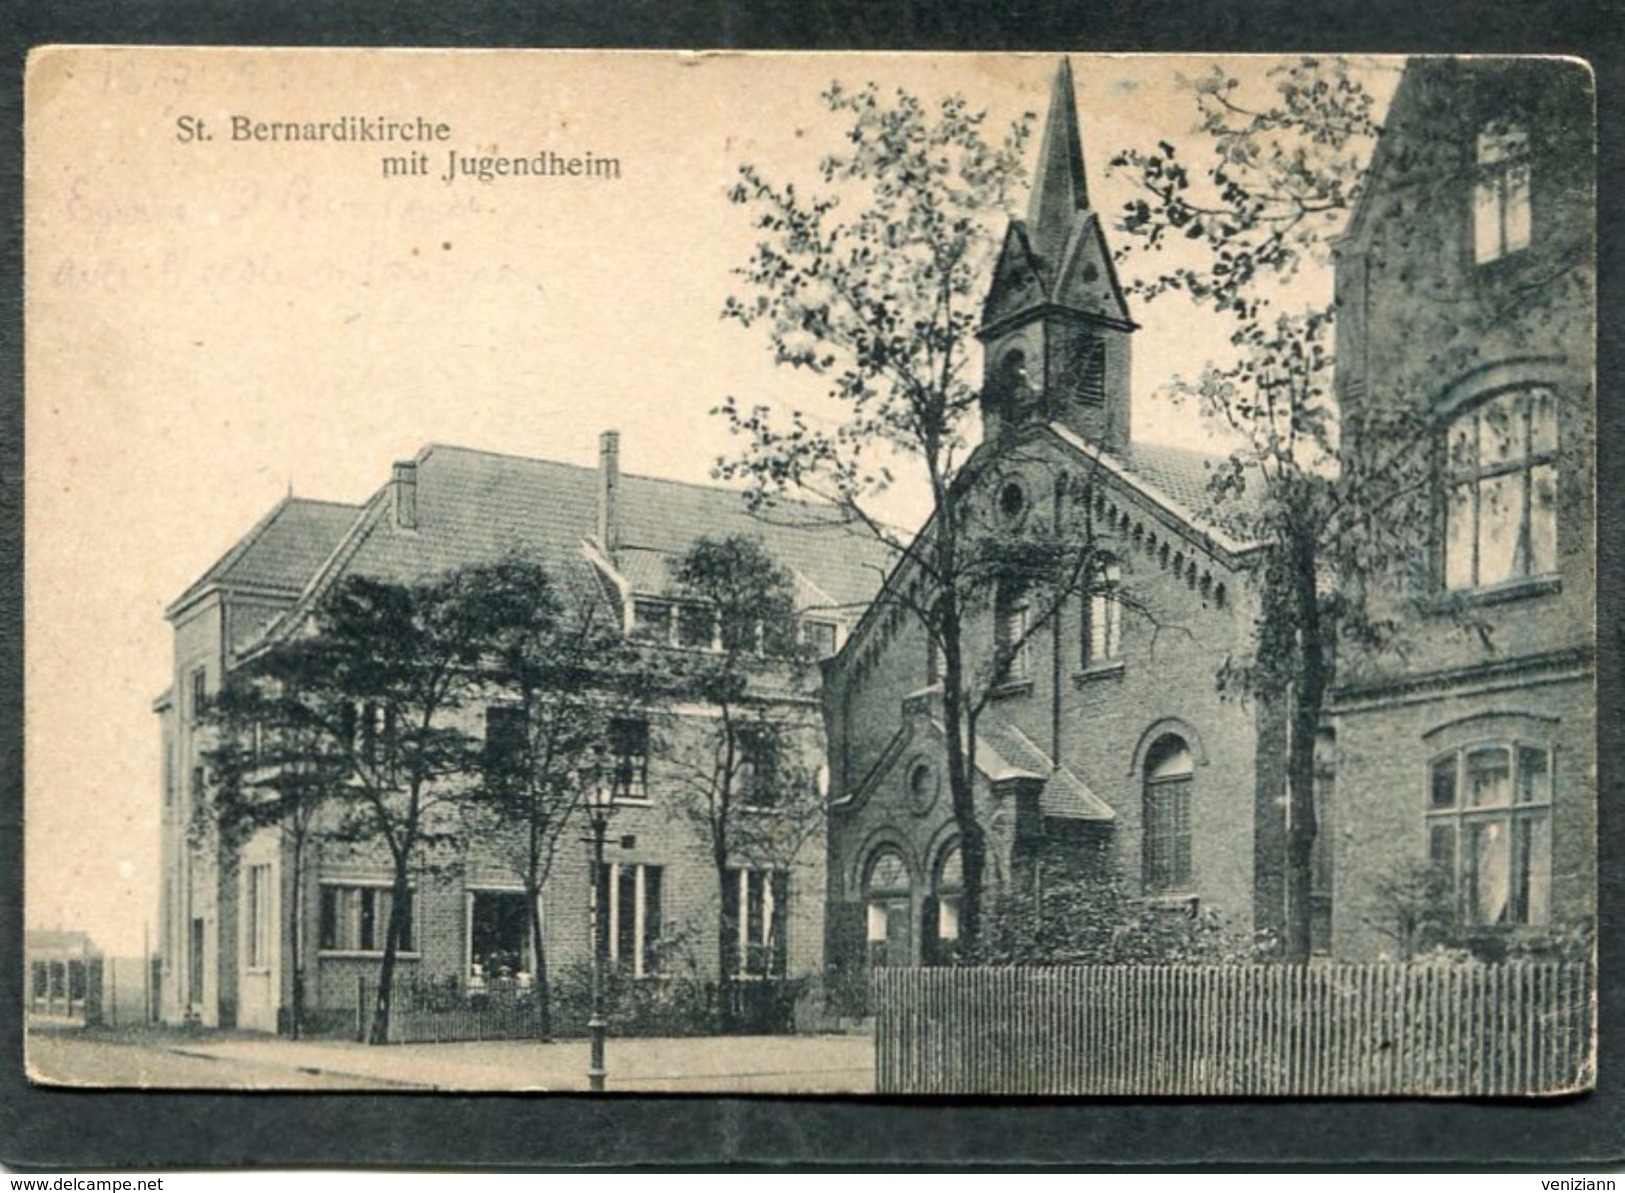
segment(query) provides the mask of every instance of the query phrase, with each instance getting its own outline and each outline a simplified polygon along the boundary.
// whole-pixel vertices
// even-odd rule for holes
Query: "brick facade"
[[[1015,506],[1057,538],[1111,557],[1118,574],[1119,641],[1107,660],[1089,660],[1084,646],[1090,597],[1076,593],[1028,640],[1025,675],[996,690],[978,724],[977,818],[989,834],[991,855],[984,899],[1014,885],[1112,869],[1162,899],[1217,912],[1238,940],[1279,922],[1279,895],[1256,849],[1278,849],[1281,781],[1277,763],[1259,756],[1260,731],[1275,722],[1267,706],[1221,696],[1217,680],[1224,663],[1247,651],[1255,609],[1245,577],[1246,545],[1230,540],[1208,497],[1206,458],[1133,441],[1129,418],[1131,322],[1083,176],[1070,72],[1064,63],[1056,81],[1029,219],[1011,224],[984,309],[984,441],[956,493],[961,523],[999,526]],[[940,868],[958,836],[948,794],[940,696],[929,675],[925,629],[906,608],[930,603],[924,585],[902,566],[825,677],[835,794],[830,833],[830,958],[839,966],[854,966],[892,930],[889,962],[929,960]],[[1158,761],[1177,745],[1189,771],[1181,780],[1189,818],[1178,833],[1189,852],[1175,880],[1153,879],[1144,818]],[[985,675],[995,648],[995,617],[985,609],[961,630],[968,669]],[[876,890],[875,865],[889,853],[902,858],[907,874]],[[915,775],[927,773],[935,795],[922,797]],[[1077,368],[1094,350],[1094,373]]]
[[[1347,421],[1396,410],[1431,429],[1430,523],[1414,555],[1372,584],[1374,606],[1399,624],[1404,649],[1344,656],[1335,701],[1335,943],[1339,956],[1396,956],[1393,903],[1378,881],[1404,867],[1442,869],[1459,937],[1493,953],[1586,926],[1595,909],[1594,422],[1592,293],[1594,184],[1590,80],[1581,64],[1551,60],[1423,60],[1411,61],[1391,107],[1365,194],[1338,251],[1338,393]],[[1453,806],[1429,787],[1434,766],[1455,769],[1462,786]],[[1504,409],[1534,421],[1496,448],[1502,429],[1486,412]],[[1482,449],[1458,447],[1476,412],[1485,428]],[[1344,443],[1351,456],[1382,449],[1356,435]],[[1502,521],[1511,547],[1503,560],[1495,554]],[[1500,798],[1508,786],[1523,810],[1504,811]],[[1462,835],[1453,859],[1447,853],[1452,822]],[[1502,784],[1494,768],[1509,757],[1511,776]],[[1449,523],[1459,493],[1466,520]],[[1529,766],[1507,750],[1532,750]]]
[[[751,520],[737,494],[620,475],[617,439],[607,436],[599,470],[431,447],[362,508],[286,501],[170,609],[175,638],[175,685],[155,704],[175,779],[164,795],[163,975],[160,1013],[167,1020],[276,1031],[292,1003],[294,942],[285,910],[294,897],[291,846],[268,829],[225,858],[210,832],[188,841],[195,775],[209,743],[192,713],[197,675],[209,695],[219,690],[223,673],[264,636],[301,622],[326,586],[345,573],[408,581],[528,548],[554,569],[581,572],[593,591],[620,592],[629,628],[632,596],[662,597],[667,563],[699,535],[750,534],[791,572],[801,604],[842,634],[845,615],[824,607],[861,607],[872,588],[870,553],[812,529],[786,529]],[[606,862],[627,879],[609,899],[630,898],[625,925],[648,933],[622,967],[651,978],[717,979],[720,883],[707,834],[685,810],[680,763],[706,757],[714,723],[704,707],[653,708],[647,799],[616,803],[606,838]],[[317,841],[306,852],[301,938],[308,1008],[331,1024],[355,1012],[358,982],[377,977],[383,937],[380,896],[392,877],[384,851]],[[413,902],[414,947],[400,957],[398,975],[466,986],[473,980],[472,900],[522,896],[522,880],[487,842],[465,840],[461,847],[418,858]],[[782,907],[786,974],[805,977],[821,969],[823,940],[824,854],[821,829],[805,834],[797,852],[733,856],[729,868],[784,872],[773,894]],[[590,958],[591,873],[584,808],[564,828],[541,902],[548,964],[554,979],[580,972]],[[755,697],[792,746],[783,781],[810,787],[826,756],[816,694],[781,676],[754,684]],[[249,872],[257,867],[270,888],[273,947],[261,964],[251,964]],[[352,925],[371,917],[363,940],[322,940],[324,887]],[[477,703],[458,714],[468,732],[482,733],[485,707]],[[783,802],[819,811],[819,796],[809,789]],[[788,826],[794,818],[784,810],[740,813]],[[510,945],[516,919],[505,920]]]

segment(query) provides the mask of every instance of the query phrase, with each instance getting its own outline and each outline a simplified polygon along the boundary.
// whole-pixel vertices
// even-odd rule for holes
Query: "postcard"
[[[888,1095],[1547,1097],[1591,1089],[1596,1076],[1595,156],[1591,75],[1556,58],[333,50],[54,46],[32,52],[26,87],[26,996],[30,1080],[79,1087]]]

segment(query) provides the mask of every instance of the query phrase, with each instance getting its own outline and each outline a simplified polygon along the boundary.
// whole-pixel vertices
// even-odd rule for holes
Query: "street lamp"
[[[600,894],[600,885],[604,870],[605,839],[608,821],[613,809],[613,795],[602,765],[597,765],[586,775],[587,785],[586,798],[592,833],[593,860],[590,898],[592,939],[590,1038],[589,1084],[592,1091],[601,1093],[605,1088],[605,1040],[607,1024],[604,1007],[604,975],[608,927],[602,919],[608,913]]]

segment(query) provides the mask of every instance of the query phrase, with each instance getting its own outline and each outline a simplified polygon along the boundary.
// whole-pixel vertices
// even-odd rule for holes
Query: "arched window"
[[[1531,187],[1528,132],[1522,125],[1496,119],[1483,125],[1477,139],[1477,175],[1475,183],[1473,212],[1475,259],[1481,265],[1530,246],[1532,231]]]
[[[1091,568],[1085,604],[1085,621],[1083,637],[1084,653],[1083,664],[1087,667],[1109,664],[1119,658],[1121,645],[1121,567],[1115,559],[1107,558],[1098,562]]]
[[[960,914],[963,892],[962,856],[956,840],[943,851],[933,876],[932,897],[926,913],[925,924],[931,944],[927,958],[928,963],[940,964],[951,961],[953,950],[959,938]]]
[[[1191,852],[1191,799],[1192,757],[1186,742],[1176,735],[1170,734],[1159,739],[1147,753],[1144,769],[1143,879],[1147,893],[1179,892],[1190,889],[1192,877]]]
[[[1028,372],[1025,352],[1019,347],[1010,347],[999,356],[990,384],[996,403],[1013,423],[1032,403],[1034,395]]]
[[[1505,391],[1455,417],[1447,432],[1443,580],[1447,590],[1467,590],[1556,572],[1557,480],[1558,429],[1555,397],[1548,388],[1534,387]]]
[[[907,965],[912,961],[910,938],[912,883],[907,863],[896,849],[884,846],[870,861],[865,876],[864,893],[867,910],[867,940],[870,965]]]
[[[1030,654],[1027,641],[1029,609],[1027,586],[1018,579],[1012,578],[999,582],[995,598],[995,642],[1000,662],[999,681],[1017,682],[1030,676]]]

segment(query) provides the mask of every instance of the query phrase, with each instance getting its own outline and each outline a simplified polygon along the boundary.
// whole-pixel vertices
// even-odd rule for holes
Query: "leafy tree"
[[[847,151],[824,157],[819,170],[831,193],[815,197],[769,182],[753,165],[742,165],[731,199],[752,209],[760,239],[747,263],[735,271],[744,292],[726,300],[723,317],[765,331],[776,363],[826,379],[833,418],[800,409],[785,415],[729,397],[717,410],[747,445],[717,467],[720,476],[745,479],[759,508],[792,489],[830,501],[853,531],[884,542],[901,562],[876,600],[881,613],[900,607],[920,623],[940,659],[949,790],[960,837],[964,882],[960,932],[968,946],[979,933],[988,837],[975,812],[974,787],[977,716],[1066,598],[1087,585],[1092,551],[1089,533],[1032,518],[1021,536],[990,524],[965,497],[982,476],[983,455],[973,453],[977,430],[976,331],[999,243],[993,229],[1023,187],[1030,114],[994,141],[984,131],[985,116],[954,95],[931,107],[904,90],[887,103],[874,83],[852,92],[835,82],[823,97],[832,114],[850,119]],[[883,503],[901,469],[929,499],[929,520],[919,535],[899,532],[883,516]],[[1027,602],[1026,628],[978,654],[966,632],[1014,590]]]
[[[816,724],[796,723],[794,706],[809,701],[792,578],[755,538],[736,536],[699,538],[671,567],[680,616],[697,623],[710,647],[671,653],[665,660],[666,681],[675,693],[703,704],[709,714],[699,723],[690,718],[674,730],[683,735],[682,748],[670,750],[667,760],[676,777],[675,795],[681,815],[691,823],[707,846],[717,882],[718,1004],[722,1027],[732,1027],[734,981],[742,959],[737,953],[741,914],[736,871],[741,865],[786,873],[823,826],[823,802],[802,759],[816,748]],[[765,940],[764,973],[780,941]]]
[[[485,665],[491,691],[512,702],[488,710],[480,781],[470,792],[466,810],[473,836],[491,846],[522,882],[526,896],[539,1024],[544,1037],[551,1033],[551,985],[538,902],[561,839],[580,799],[585,771],[600,762],[613,717],[640,701],[642,676],[603,600],[586,586],[557,585],[542,565],[512,557],[479,569],[471,580],[480,595],[479,614],[484,620]]]
[[[213,830],[223,857],[234,856],[247,839],[263,829],[275,829],[288,850],[292,896],[286,906],[288,936],[293,964],[289,1030],[295,1039],[301,1035],[305,1017],[305,944],[303,934],[308,849],[323,831],[323,812],[331,806],[349,771],[349,751],[327,731],[335,719],[332,708],[323,706],[317,694],[324,658],[320,647],[306,638],[282,643],[231,674],[210,703],[205,722],[213,728],[214,744],[202,753],[209,778],[206,803],[198,805],[196,832]]]
[[[1488,344],[1519,336],[1529,346],[1575,336],[1574,312],[1589,310],[1590,245],[1587,227],[1555,225],[1538,276],[1523,272],[1496,288],[1472,279],[1475,302],[1464,302],[1461,275],[1440,261],[1426,221],[1401,216],[1379,230],[1377,251],[1361,267],[1392,271],[1413,296],[1405,342],[1428,347],[1406,376],[1385,379],[1384,391],[1340,404],[1334,377],[1336,331],[1340,321],[1357,344],[1365,338],[1361,295],[1345,309],[1304,282],[1330,266],[1333,246],[1361,195],[1378,132],[1369,80],[1375,67],[1336,58],[1301,58],[1249,80],[1220,66],[1184,83],[1199,116],[1192,153],[1163,140],[1154,150],[1127,149],[1111,159],[1140,189],[1118,223],[1143,274],[1129,289],[1147,302],[1178,294],[1230,323],[1230,356],[1169,387],[1174,396],[1195,401],[1236,446],[1211,483],[1215,501],[1255,498],[1238,516],[1261,548],[1252,562],[1261,602],[1251,657],[1220,675],[1228,689],[1256,695],[1283,694],[1288,718],[1285,953],[1291,961],[1309,958],[1311,861],[1316,834],[1313,748],[1343,656],[1405,650],[1406,614],[1437,598],[1422,579],[1431,535],[1434,425],[1430,408],[1441,378],[1462,375]],[[1385,177],[1410,212],[1462,209],[1477,163],[1458,147],[1456,110],[1470,92],[1456,64],[1437,64],[1415,81],[1415,127],[1439,131],[1386,146]],[[1572,85],[1534,87],[1548,108],[1531,122],[1537,128],[1561,128],[1577,111]],[[1577,195],[1586,191],[1582,154],[1556,155]],[[1489,625],[1462,602],[1454,610],[1458,624],[1487,640]]]
[[[413,871],[432,851],[450,846],[458,839],[458,808],[479,776],[479,741],[465,726],[464,710],[482,694],[486,681],[481,669],[489,651],[494,629],[489,576],[472,569],[414,583],[397,583],[358,576],[345,577],[319,605],[308,631],[312,649],[320,653],[325,664],[304,692],[311,711],[325,713],[323,724],[329,739],[347,750],[349,773],[336,805],[335,838],[385,848],[391,865],[391,902],[368,1041],[386,1043],[397,957],[408,937]]]

